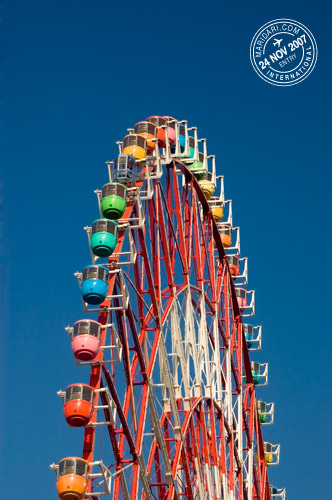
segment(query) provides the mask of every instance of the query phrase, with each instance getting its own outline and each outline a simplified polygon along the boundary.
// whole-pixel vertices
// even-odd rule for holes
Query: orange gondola
[[[81,384],[73,384],[67,387],[65,393],[64,412],[67,423],[74,427],[81,427],[88,424],[93,414],[93,399],[94,393],[93,388],[88,385],[79,383]]]
[[[61,500],[81,500],[85,495],[87,487],[88,462],[82,458],[74,457],[68,457],[60,460],[57,472],[57,488],[58,494]]]
[[[138,135],[143,137],[147,142],[147,153],[148,155],[152,154],[154,150],[156,145],[157,131],[157,125],[154,123],[147,121],[143,121],[136,123],[134,129],[134,133]]]

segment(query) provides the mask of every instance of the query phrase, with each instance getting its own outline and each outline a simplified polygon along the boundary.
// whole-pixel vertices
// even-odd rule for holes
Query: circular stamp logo
[[[291,86],[299,83],[309,76],[316,64],[318,52],[316,41],[312,34],[305,26],[298,22],[290,19],[278,19],[268,22],[257,31],[252,40],[250,48],[250,57],[252,65],[258,75],[263,79],[269,83],[278,86]]]

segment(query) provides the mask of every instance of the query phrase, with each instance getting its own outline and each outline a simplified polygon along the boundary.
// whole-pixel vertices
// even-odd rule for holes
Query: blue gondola
[[[109,271],[106,267],[99,265],[91,265],[93,266],[88,266],[83,269],[83,274],[81,286],[81,293],[84,301],[90,304],[98,304],[102,303],[105,299],[107,295],[108,289],[109,275],[110,275]]]

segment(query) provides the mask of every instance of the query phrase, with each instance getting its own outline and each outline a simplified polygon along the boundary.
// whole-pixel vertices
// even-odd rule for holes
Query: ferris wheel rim
[[[167,309],[162,317],[160,322],[160,326],[163,326],[169,314],[173,304],[177,296],[187,289],[193,286],[188,284],[183,284],[175,293],[175,294],[171,301],[168,302]],[[190,422],[193,418],[194,409],[199,403],[203,401],[204,397],[199,397],[201,398],[196,398],[196,401],[194,407],[191,407],[187,415],[187,424],[185,430],[182,431],[182,435],[186,433]],[[200,190],[200,195],[204,201],[205,198],[199,187],[198,183],[195,182],[195,189],[197,186],[197,191]],[[189,174],[192,181],[194,178],[191,173],[181,162],[184,170],[186,168],[185,173]],[[196,288],[196,291],[204,296],[204,299],[206,299],[204,292],[200,288]],[[207,210],[209,210],[209,206],[206,201],[205,202]],[[212,311],[214,309],[211,303],[209,303]],[[223,248],[220,241],[221,248],[223,251]],[[173,167],[177,164],[173,163]],[[217,230],[216,225],[215,228]],[[149,464],[149,458],[148,461]],[[184,447],[184,443],[183,444]]]

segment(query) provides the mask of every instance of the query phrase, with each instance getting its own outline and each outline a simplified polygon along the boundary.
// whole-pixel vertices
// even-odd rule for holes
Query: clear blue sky
[[[259,390],[264,400],[276,402],[275,426],[264,428],[266,441],[281,442],[281,464],[270,470],[271,484],[287,487],[287,500],[325,498],[331,486],[326,472],[331,456],[330,418],[331,334],[330,319],[331,287],[331,111],[331,9],[327,2],[263,1],[249,2],[203,1],[138,2],[13,0],[2,3],[2,70],[1,179],[3,184],[4,212],[3,239],[1,249],[1,277],[8,290],[1,291],[2,325],[1,339],[2,427],[1,497],[13,499],[56,500],[55,478],[48,464],[81,450],[82,430],[67,429],[56,391],[84,377],[75,366],[64,327],[83,316],[78,288],[73,273],[89,263],[87,240],[82,228],[96,219],[96,202],[93,190],[102,186],[107,176],[104,162],[116,156],[115,140],[121,140],[130,126],[152,114],[171,115],[198,126],[199,135],[208,139],[209,152],[216,154],[218,173],[225,175],[226,196],[233,199],[234,222],[241,226],[242,256],[249,256],[249,285],[256,290],[256,322],[263,325],[263,349],[255,359],[269,362],[270,373],[269,386]],[[317,66],[303,83],[287,88],[275,87],[261,80],[250,65],[249,52],[250,40],[258,28],[270,20],[282,17],[296,19],[308,27],[316,38],[319,51]]]

